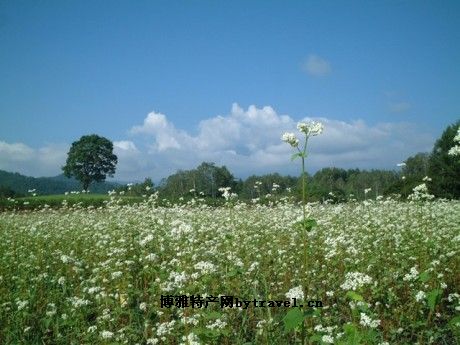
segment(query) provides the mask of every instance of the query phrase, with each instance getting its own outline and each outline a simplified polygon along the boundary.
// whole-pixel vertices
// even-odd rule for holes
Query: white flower
[[[93,333],[97,330],[97,326],[93,325],[95,326],[90,326],[87,331],[87,333]]]
[[[308,123],[303,122],[299,122],[297,125],[297,129],[302,132],[308,136],[316,136],[322,133],[324,127],[322,123],[314,121],[312,121]]]
[[[425,292],[421,291],[419,291],[416,295],[415,297],[417,302],[423,301],[426,297],[426,296]]]
[[[145,247],[147,243],[151,242],[154,238],[155,237],[151,234],[149,234],[139,242],[140,246]]]
[[[115,279],[122,276],[123,273],[120,271],[115,271],[117,272],[113,272],[111,275],[112,279]]]
[[[334,343],[334,338],[332,336],[328,335],[323,335],[321,339],[323,341],[321,342],[332,344]]]
[[[287,132],[283,134],[281,138],[282,140],[283,141],[289,144],[293,147],[297,147],[299,145],[299,141],[297,138],[294,133]]]
[[[371,328],[376,328],[380,324],[380,320],[372,320],[370,317],[363,313],[361,313],[360,316],[361,316],[360,323],[361,325],[370,327]]]
[[[301,286],[297,286],[289,290],[285,295],[288,299],[292,299],[295,298],[299,300],[303,300],[304,298],[304,294]]]
[[[104,339],[109,339],[113,337],[114,333],[109,331],[102,331],[101,333],[101,337]]]
[[[358,272],[350,272],[346,273],[345,281],[341,286],[342,289],[347,290],[355,290],[365,285],[366,284],[371,284],[372,282],[372,278],[365,274]]]
[[[210,262],[201,261],[194,265],[195,270],[196,269],[199,270],[204,274],[212,273],[215,269],[215,265]]]
[[[434,198],[434,195],[429,194],[428,189],[425,183],[423,183],[413,188],[413,193],[409,195],[408,199],[416,201],[419,200],[430,200]]]
[[[418,272],[416,267],[415,266],[410,269],[410,273],[405,275],[403,278],[403,281],[408,281],[415,280],[418,276],[419,272]]]
[[[60,258],[63,263],[67,263],[71,261],[72,259],[72,258],[66,255],[61,255],[61,257]]]
[[[227,324],[226,322],[219,319],[217,319],[212,323],[208,324],[206,327],[209,329],[216,329],[214,328],[220,329],[224,329]]]
[[[187,335],[189,336],[183,336],[182,338],[183,342],[179,345],[198,345],[200,344],[199,339],[194,333],[191,333]]]
[[[17,301],[16,303],[18,308],[18,312],[19,311],[23,309],[28,305],[28,301],[26,300],[22,301]]]

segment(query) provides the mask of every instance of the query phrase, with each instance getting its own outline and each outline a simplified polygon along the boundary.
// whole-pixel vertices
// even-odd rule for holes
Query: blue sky
[[[321,119],[326,125],[324,135],[312,143],[310,172],[325,166],[372,168],[391,168],[409,155],[429,149],[445,127],[460,118],[460,20],[460,2],[454,1],[199,1],[1,1],[0,9],[0,168],[36,176],[58,174],[70,144],[84,134],[97,133],[114,141],[120,160],[117,177],[124,180],[138,180],[149,175],[156,180],[178,169],[188,169],[207,159],[226,165],[239,176],[268,172],[295,173],[297,168],[289,160],[288,148],[280,147],[279,138],[284,130],[294,130],[296,121],[308,118]]]

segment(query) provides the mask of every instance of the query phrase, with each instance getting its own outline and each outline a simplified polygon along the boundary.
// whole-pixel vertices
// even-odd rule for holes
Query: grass
[[[402,203],[391,199],[334,205],[307,205],[307,216],[317,219],[318,225],[308,233],[308,245],[304,244],[304,233],[294,226],[303,214],[300,206],[289,203],[262,205],[228,204],[221,207],[211,207],[198,203],[161,208],[153,197],[142,203],[122,205],[115,200],[109,201],[104,208],[65,207],[24,212],[0,212],[0,344],[337,344],[457,344],[460,336],[460,201],[412,202]],[[233,296],[246,300],[284,300],[299,288],[306,293],[302,300],[322,300],[323,308],[223,308],[211,301],[208,308],[161,308],[161,295]],[[308,257],[308,267],[304,262],[305,250]]]

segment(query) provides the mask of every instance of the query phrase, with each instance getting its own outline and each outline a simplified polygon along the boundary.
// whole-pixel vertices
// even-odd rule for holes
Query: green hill
[[[39,195],[64,194],[66,192],[81,190],[81,184],[76,180],[72,178],[68,178],[63,175],[59,175],[54,177],[42,177],[38,178],[26,176],[16,173],[8,172],[0,169],[0,188],[5,187],[12,190],[16,193],[22,195],[27,195],[29,190],[35,189],[35,191]],[[103,182],[99,183],[92,183],[89,189],[93,193],[105,193],[120,186],[120,183],[108,182]]]

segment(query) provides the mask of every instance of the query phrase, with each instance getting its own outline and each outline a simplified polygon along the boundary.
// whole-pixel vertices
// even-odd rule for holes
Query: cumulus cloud
[[[394,168],[395,164],[418,152],[430,151],[435,140],[430,134],[421,132],[415,124],[396,122],[369,124],[362,120],[344,121],[314,116],[297,119],[285,114],[280,114],[270,106],[259,107],[252,105],[245,109],[235,103],[229,113],[205,119],[198,123],[196,133],[179,130],[164,114],[153,112],[148,114],[142,124],[133,126],[128,132],[130,136],[114,142],[114,152],[119,157],[115,178],[124,181],[139,181],[149,176],[157,181],[180,169],[192,169],[203,161],[214,162],[219,165],[226,165],[237,177],[273,172],[279,172],[285,174],[298,174],[298,164],[289,160],[293,149],[281,141],[280,136],[287,131],[298,133],[296,128],[297,120],[307,121],[314,120],[323,122],[325,128],[322,135],[312,138],[309,143],[309,156],[307,162],[307,168],[311,173],[324,167],[333,166],[347,168]],[[31,176],[57,175],[65,161],[69,145],[48,145],[37,149],[30,147],[23,143],[8,143],[0,140],[0,169],[15,171]]]
[[[166,176],[178,169],[186,169],[194,167],[202,161],[210,161],[228,166],[235,174],[243,177],[253,173],[264,173],[276,171],[283,173],[297,173],[297,166],[290,161],[291,148],[282,142],[279,137],[286,131],[296,131],[297,121],[288,115],[279,114],[270,106],[258,108],[254,104],[245,109],[234,103],[228,115],[220,115],[201,121],[198,125],[198,133],[194,135],[177,129],[163,114],[149,113],[142,126],[134,126],[129,132],[134,135],[142,133],[147,140],[146,147],[155,148],[149,152],[144,160],[154,162],[151,170],[155,171],[154,175]],[[318,120],[324,123],[325,129],[323,135],[313,138],[310,143],[311,153],[307,163],[311,171],[328,166],[371,168],[393,168],[395,163],[417,152],[430,150],[434,139],[428,134],[420,133],[414,125],[399,123],[385,123],[370,125],[361,120],[345,122],[321,117],[305,117],[303,121]]]
[[[152,171],[148,171],[149,167],[145,159],[145,155],[141,152],[133,142],[128,140],[122,140],[113,142],[114,148],[114,153],[117,155],[118,161],[116,169],[116,178],[122,181],[126,181],[137,180],[141,179],[145,177],[151,176]]]
[[[332,70],[329,62],[323,58],[319,56],[314,54],[310,54],[305,62],[303,66],[304,71],[308,73],[310,75],[315,77],[319,77],[323,76],[328,75],[331,71]]]
[[[178,149],[182,148],[176,138],[181,136],[181,132],[175,129],[175,127],[170,123],[169,123],[164,114],[152,112],[147,115],[142,125],[132,127],[131,132],[132,134],[136,134],[140,133],[155,136],[155,144],[151,149],[161,152],[171,148]],[[185,133],[184,135],[186,138],[187,136]]]

